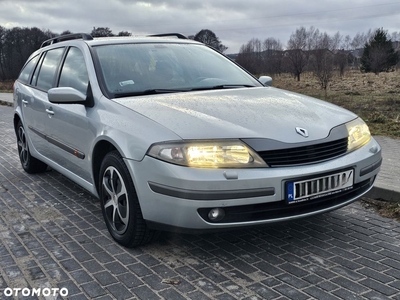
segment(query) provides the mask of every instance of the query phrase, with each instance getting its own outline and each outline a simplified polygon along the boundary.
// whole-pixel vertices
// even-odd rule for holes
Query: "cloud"
[[[343,36],[347,35],[354,36],[358,33],[366,32],[370,29],[383,28],[390,32],[397,31],[400,26],[400,2],[392,2],[380,3],[371,0],[347,1],[342,0],[330,1],[309,0],[305,1],[273,0],[269,1],[249,0],[245,1],[229,0],[189,0],[185,1],[181,0],[160,1],[152,0],[135,1],[125,0],[111,0],[107,1],[87,0],[56,1],[50,0],[16,0],[10,1],[0,0],[1,7],[0,18],[0,25],[7,28],[16,27],[36,27],[58,33],[68,30],[75,32],[90,32],[95,27],[108,27],[115,33],[126,31],[136,34],[145,34],[169,32],[178,32],[188,35],[194,35],[202,29],[209,29],[216,33],[222,43],[229,47],[228,53],[237,52],[242,44],[246,43],[252,38],[258,38],[262,40],[271,37],[279,39],[285,46],[291,34],[301,26],[307,27],[314,26],[322,32],[333,34],[339,31]]]

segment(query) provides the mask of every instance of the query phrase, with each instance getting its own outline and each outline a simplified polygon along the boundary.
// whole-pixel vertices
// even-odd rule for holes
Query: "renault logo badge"
[[[308,137],[309,135],[308,136],[308,131],[306,129],[298,127],[295,128],[297,133],[302,136],[304,137]]]

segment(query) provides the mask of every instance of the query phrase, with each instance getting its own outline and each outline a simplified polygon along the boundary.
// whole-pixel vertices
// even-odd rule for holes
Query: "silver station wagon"
[[[366,124],[352,112],[319,100],[271,87],[272,78],[264,76],[257,79],[228,58],[211,48],[178,34],[132,37],[93,38],[86,34],[72,34],[45,41],[40,49],[30,56],[14,86],[14,124],[22,167],[29,173],[42,172],[51,167],[99,198],[105,221],[111,235],[119,243],[127,247],[135,247],[151,241],[161,229],[194,233],[259,225],[310,216],[340,208],[354,201],[371,189],[381,166],[381,148],[371,135]]]

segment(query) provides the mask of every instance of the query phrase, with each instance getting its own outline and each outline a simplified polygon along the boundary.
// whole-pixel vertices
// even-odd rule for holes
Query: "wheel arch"
[[[17,135],[17,127],[19,122],[21,121],[21,123],[23,123],[22,119],[17,112],[16,114],[15,112],[13,120],[14,131]]]
[[[109,141],[105,140],[101,140],[96,143],[96,144],[93,150],[92,155],[92,166],[93,178],[97,192],[99,193],[99,175],[102,162],[104,158],[108,153],[118,149]]]

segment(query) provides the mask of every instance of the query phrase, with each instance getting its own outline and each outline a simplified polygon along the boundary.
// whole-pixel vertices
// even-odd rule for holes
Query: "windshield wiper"
[[[190,89],[146,89],[148,90],[131,92],[121,93],[117,93],[113,96],[116,98],[126,97],[133,96],[149,95],[158,94],[170,93],[185,92],[190,91]]]
[[[204,87],[200,87],[191,89],[191,91],[208,90],[229,89],[248,87],[246,88],[257,87],[253,85],[241,84],[222,84],[224,85],[219,85]]]
[[[114,94],[114,97],[117,98],[127,97],[134,96],[151,95],[156,94],[175,93],[182,92],[195,91],[208,90],[229,89],[246,87],[250,88],[253,87],[257,87],[253,85],[239,84],[225,84],[223,85],[218,85],[205,87],[191,88],[169,89],[148,89],[143,91],[139,91],[122,93],[118,93]]]

